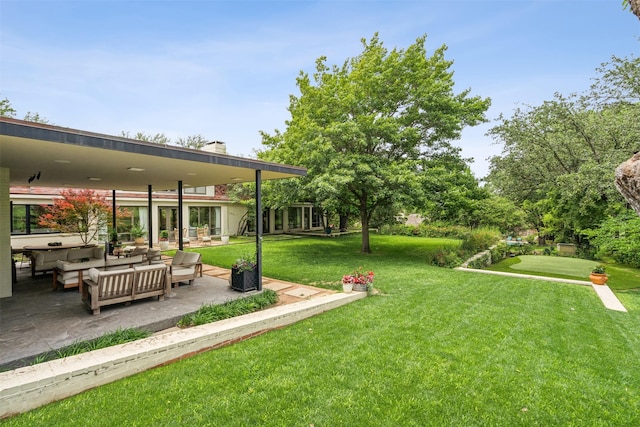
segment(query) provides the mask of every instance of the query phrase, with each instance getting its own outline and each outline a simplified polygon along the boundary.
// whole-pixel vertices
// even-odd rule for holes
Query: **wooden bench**
[[[121,303],[130,304],[131,301],[157,296],[159,301],[163,301],[167,290],[167,267],[162,264],[153,264],[118,270],[103,271],[95,269],[89,270],[89,277],[82,279],[81,297],[84,304],[95,314],[99,314],[102,306]]]

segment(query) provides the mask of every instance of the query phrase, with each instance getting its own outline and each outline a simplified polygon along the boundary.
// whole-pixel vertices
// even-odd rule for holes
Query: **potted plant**
[[[236,260],[232,266],[231,277],[231,285],[232,289],[244,292],[249,290],[258,289],[258,278],[257,263],[254,255],[245,255]]]
[[[169,232],[166,230],[161,230],[159,234],[159,245],[161,250],[166,250],[168,249],[169,241]]]
[[[602,263],[593,268],[589,277],[592,283],[598,285],[604,285],[608,282],[608,277],[606,274],[606,267]]]
[[[139,226],[134,224],[129,231],[131,238],[133,238],[136,245],[140,245],[144,244],[144,237],[146,234],[146,230]]]
[[[113,251],[117,246],[118,248],[118,234],[116,230],[112,229],[110,233],[110,238],[109,242],[108,253],[109,255],[113,255]]]
[[[221,234],[221,242],[224,244],[228,244],[229,242],[229,236],[227,232],[223,232],[225,233]]]
[[[349,274],[347,274],[342,277],[343,291],[346,292],[351,292],[351,290],[360,291],[371,291],[373,287],[374,272],[372,271],[365,272],[363,268],[359,267],[358,269]]]

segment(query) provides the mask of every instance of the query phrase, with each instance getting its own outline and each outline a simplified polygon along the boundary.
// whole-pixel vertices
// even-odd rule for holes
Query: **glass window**
[[[317,227],[322,227],[322,214],[321,210],[313,206],[312,211],[312,227],[316,228]]]
[[[288,207],[288,228],[293,229],[297,229],[302,227],[302,207]]]
[[[196,237],[198,227],[209,226],[210,234],[217,235],[221,234],[221,226],[220,222],[221,212],[221,208],[215,206],[209,207],[189,207],[189,219],[190,235],[193,233],[192,237]]]
[[[279,231],[283,230],[284,212],[282,209],[276,209],[274,213],[274,229],[278,231],[279,229]]]
[[[14,205],[12,202],[10,206],[11,214],[11,234],[14,235],[42,234],[57,233],[57,231],[46,228],[44,228],[38,224],[40,216],[45,213],[45,207],[38,205],[31,205],[27,204],[23,205]]]
[[[206,194],[206,187],[187,187],[183,188],[183,193],[186,194]]]

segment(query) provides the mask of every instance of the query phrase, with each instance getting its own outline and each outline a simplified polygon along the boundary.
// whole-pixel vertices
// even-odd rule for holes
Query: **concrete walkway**
[[[496,275],[510,277],[522,278],[556,282],[574,284],[586,286],[591,286],[599,297],[607,309],[624,312],[628,312],[626,309],[607,285],[595,285],[588,281],[584,281],[540,276],[486,270],[458,267],[456,270],[475,273]]]

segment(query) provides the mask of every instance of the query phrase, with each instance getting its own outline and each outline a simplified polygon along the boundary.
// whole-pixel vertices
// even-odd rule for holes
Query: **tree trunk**
[[[362,232],[362,245],[361,252],[365,254],[371,253],[369,241],[368,215],[365,207],[361,207],[360,213]]]
[[[343,232],[346,231],[347,231],[348,225],[348,215],[340,215],[339,224],[339,231]]]
[[[615,177],[615,183],[616,187],[634,210],[640,215],[640,152],[635,154],[629,159],[616,168]]]

